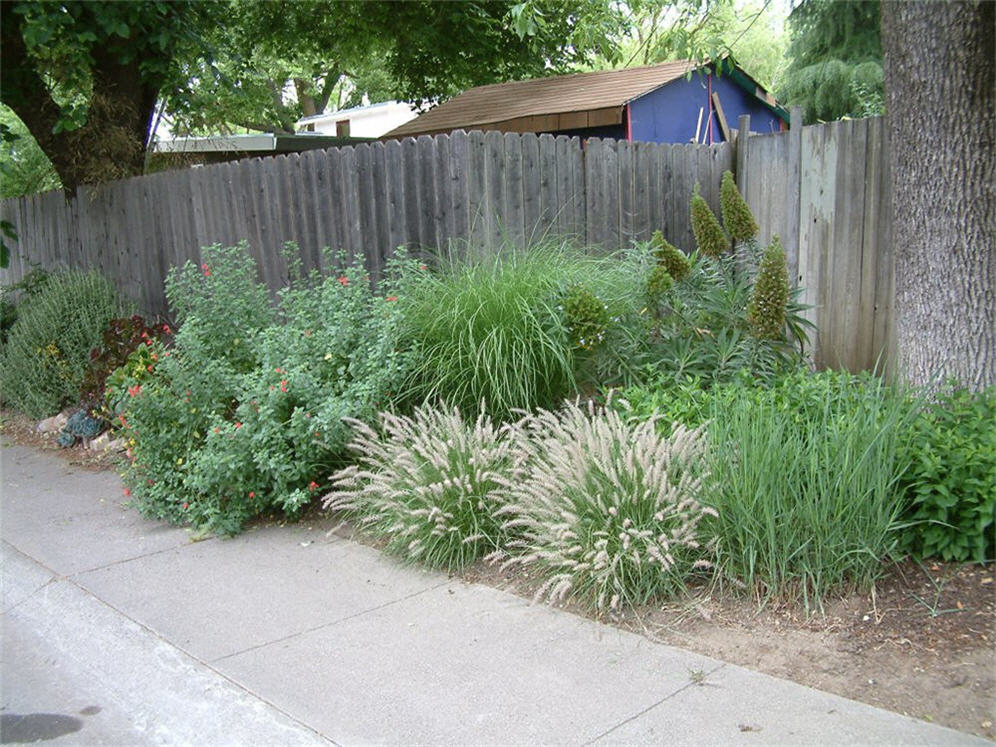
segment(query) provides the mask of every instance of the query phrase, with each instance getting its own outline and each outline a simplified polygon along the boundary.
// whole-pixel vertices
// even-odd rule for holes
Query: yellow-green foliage
[[[659,230],[654,232],[651,241],[653,248],[653,254],[659,266],[663,267],[675,282],[680,282],[688,273],[690,269],[690,263],[685,254],[668,242]]]
[[[760,266],[751,301],[748,308],[748,318],[755,336],[761,339],[778,339],[783,336],[786,318],[786,309],[789,296],[788,276],[785,252],[776,235],[765,251]]]
[[[730,248],[730,242],[714,213],[700,193],[698,184],[696,184],[691,200],[691,222],[693,231],[698,248],[702,254],[714,257],[718,257]]]
[[[731,171],[725,171],[722,178],[721,187],[721,213],[724,227],[734,241],[743,241],[756,237],[759,229],[750,209],[737,187]]]
[[[665,294],[673,287],[674,280],[664,265],[658,263],[651,271],[647,281],[647,296],[650,303],[655,306],[661,303]]]

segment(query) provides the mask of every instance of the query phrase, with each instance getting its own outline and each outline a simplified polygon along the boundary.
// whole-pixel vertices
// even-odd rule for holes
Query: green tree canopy
[[[791,39],[787,54],[790,61],[777,91],[779,100],[786,105],[803,107],[805,122],[829,121],[845,117],[873,116],[884,113],[882,54],[880,37],[879,0],[866,0],[862,2],[847,2],[832,0],[803,0],[789,15]]]

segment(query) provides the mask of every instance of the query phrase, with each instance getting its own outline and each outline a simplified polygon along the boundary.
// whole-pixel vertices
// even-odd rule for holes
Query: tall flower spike
[[[663,267],[675,282],[679,282],[690,272],[690,264],[685,254],[664,239],[662,232],[658,230],[653,233],[651,241],[653,248],[653,254],[658,264]]]
[[[700,193],[700,185],[696,183],[691,200],[691,222],[693,231],[698,248],[702,254],[714,257],[718,257],[730,248],[730,241],[710,207]]]
[[[759,228],[749,207],[740,192],[734,180],[732,172],[725,171],[722,178],[721,187],[721,199],[720,203],[723,225],[734,241],[744,241],[755,237],[759,233]]]
[[[776,235],[765,251],[754,287],[753,297],[748,307],[748,318],[755,336],[761,339],[778,339],[783,338],[789,292],[786,255]]]

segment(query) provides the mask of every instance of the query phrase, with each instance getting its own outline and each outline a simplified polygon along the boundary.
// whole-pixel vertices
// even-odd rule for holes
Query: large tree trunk
[[[994,79],[996,4],[986,0],[964,2],[886,2],[882,4],[882,38],[890,141],[896,298],[895,305],[900,372],[914,385],[930,385],[939,377],[952,376],[976,390],[996,383],[996,150],[996,83]]]
[[[155,109],[158,90],[143,79],[139,58],[125,64],[99,49],[93,50],[93,91],[85,123],[80,129],[55,131],[60,115],[60,109],[29,55],[21,35],[20,17],[13,12],[13,4],[4,2],[2,6],[2,67],[0,71],[0,92],[3,100],[21,119],[52,163],[68,196],[72,196],[80,184],[95,183],[142,174],[146,139]]]

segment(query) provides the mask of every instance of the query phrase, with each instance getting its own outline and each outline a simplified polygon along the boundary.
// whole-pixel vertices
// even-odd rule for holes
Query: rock
[[[37,432],[44,433],[52,433],[62,431],[69,419],[68,413],[64,412],[43,420],[36,427]]]
[[[121,439],[112,439],[110,430],[91,440],[90,439],[88,446],[91,450],[98,451],[120,451],[125,448],[124,443]]]

